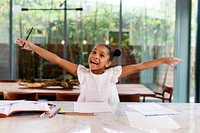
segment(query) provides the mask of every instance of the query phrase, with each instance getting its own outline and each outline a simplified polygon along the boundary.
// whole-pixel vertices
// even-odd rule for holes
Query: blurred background
[[[29,38],[30,41],[58,55],[75,63],[87,66],[87,58],[89,53],[95,44],[103,42],[115,48],[120,48],[123,55],[113,61],[113,66],[122,65],[135,64],[160,57],[173,56],[179,57],[186,61],[187,72],[185,73],[189,80],[185,86],[187,95],[186,101],[194,101],[195,91],[195,62],[196,40],[196,28],[197,0],[186,0],[192,5],[181,5],[181,10],[177,4],[181,4],[181,0],[93,0],[17,0],[1,0],[0,3],[0,75],[0,80],[15,79],[25,80],[44,79],[51,79],[62,78],[70,74],[59,67],[41,58],[33,52],[20,49],[15,43],[17,38],[25,38],[32,26],[34,28]],[[140,83],[144,84],[150,88],[155,90],[155,85],[161,87],[164,85],[175,86],[176,88],[176,83],[180,83],[185,81],[176,82],[174,70],[175,69],[162,64],[161,66],[151,69],[120,79],[120,83]],[[186,47],[187,51],[185,53],[187,57],[186,59],[180,55],[178,51],[182,49],[181,44],[176,40],[185,38],[179,38],[179,34],[185,34],[181,30],[177,32],[179,25],[181,25],[177,19],[180,15],[179,13],[184,10],[188,11],[190,14],[188,21],[190,22],[188,35],[189,37],[185,42],[191,47]],[[180,95],[176,91],[174,95]],[[181,69],[180,74],[185,70]],[[183,25],[181,29],[185,26]]]

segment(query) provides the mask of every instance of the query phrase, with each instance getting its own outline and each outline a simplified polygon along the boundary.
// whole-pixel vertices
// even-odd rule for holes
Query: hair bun
[[[121,51],[119,49],[115,49],[113,53],[114,58],[115,56],[118,57],[121,55]]]

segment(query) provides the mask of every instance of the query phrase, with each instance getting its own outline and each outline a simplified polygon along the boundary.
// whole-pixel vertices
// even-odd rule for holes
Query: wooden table
[[[59,114],[52,118],[48,118],[48,113],[41,118],[39,117],[40,113],[28,113],[14,114],[7,118],[0,118],[0,131],[3,133],[50,133],[102,133],[159,133],[199,133],[200,129],[200,116],[199,112],[200,108],[200,103],[162,103],[158,104],[181,113],[174,115],[170,116],[174,121],[180,125],[180,129],[162,129],[158,127],[156,128],[145,128],[143,129],[131,127],[124,111],[135,111],[127,107],[127,105],[134,105],[139,103],[119,103],[116,110],[111,113],[99,113],[95,116],[65,116]],[[56,104],[57,109],[63,105],[69,109],[67,110],[73,110],[74,103],[65,101],[61,102],[55,101],[50,102]],[[147,104],[146,102],[141,104]]]
[[[27,88],[29,87],[19,85],[18,82],[0,82],[0,95],[3,95],[3,91],[12,92],[33,92],[38,93],[39,100],[40,99],[45,99],[52,100],[56,100],[56,93],[73,93],[79,95],[80,93],[80,89],[78,87],[74,87],[74,89],[65,89],[62,87],[58,86],[42,88]]]
[[[59,86],[50,87],[44,88],[29,88],[24,86],[20,86],[17,82],[0,82],[0,94],[1,96],[3,91],[12,92],[34,92],[38,93],[39,99],[44,99],[46,98],[50,100],[55,100],[56,94],[57,93],[71,93],[79,95],[80,93],[80,89],[78,86],[74,86],[74,88],[72,89],[65,89]],[[119,95],[128,95],[133,94],[140,93],[140,96],[142,96],[144,101],[144,99],[147,96],[153,96],[155,95],[154,92],[149,89],[143,85],[141,84],[117,84],[117,87]]]

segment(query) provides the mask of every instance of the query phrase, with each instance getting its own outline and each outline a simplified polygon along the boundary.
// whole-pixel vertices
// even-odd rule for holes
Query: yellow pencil
[[[63,104],[59,112],[62,112],[63,108],[64,110],[64,106]]]
[[[68,116],[95,116],[97,114],[93,113],[87,113],[73,112],[62,112],[58,113],[60,114]]]

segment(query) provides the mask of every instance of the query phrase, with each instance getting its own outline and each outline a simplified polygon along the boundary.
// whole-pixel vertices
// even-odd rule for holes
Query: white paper
[[[112,109],[107,102],[75,102],[74,105],[74,112],[88,113],[103,112],[112,112]]]
[[[147,128],[151,128],[168,129],[177,129],[181,127],[170,117],[166,115],[158,116],[146,116],[141,114],[137,112],[126,112],[126,115],[130,124],[131,127],[143,129]]]
[[[179,112],[169,109],[157,104],[153,103],[141,103],[137,104],[131,105],[126,105],[130,108],[136,110],[136,111],[141,113],[146,116],[150,116],[161,115],[171,115],[179,113]]]
[[[4,101],[0,101],[0,106],[11,105],[16,103],[25,102],[25,100],[2,100]]]

